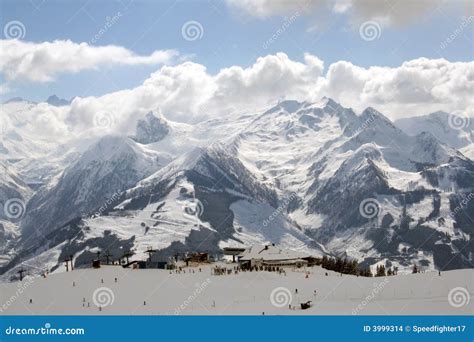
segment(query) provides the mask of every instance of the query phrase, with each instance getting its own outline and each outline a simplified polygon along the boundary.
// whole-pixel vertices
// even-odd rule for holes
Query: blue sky
[[[2,28],[10,21],[20,21],[25,27],[24,41],[40,43],[45,41],[70,40],[77,43],[90,41],[104,25],[107,17],[112,17],[119,12],[123,15],[118,22],[102,35],[95,45],[115,45],[122,46],[140,55],[150,55],[154,50],[176,49],[183,56],[205,66],[210,74],[218,73],[219,69],[235,65],[246,67],[254,63],[257,57],[283,51],[293,60],[302,61],[304,52],[309,52],[324,61],[326,67],[335,61],[346,60],[366,68],[374,65],[397,67],[405,61],[420,57],[435,58],[443,57],[451,61],[473,61],[473,24],[445,49],[440,50],[440,44],[459,27],[465,3],[455,1],[422,15],[411,23],[400,25],[383,25],[379,39],[369,42],[360,38],[359,29],[347,12],[341,14],[327,11],[322,15],[301,15],[267,48],[262,47],[286,19],[280,15],[271,15],[264,18],[253,16],[222,1],[209,0],[197,1],[108,1],[7,0],[2,2],[0,6]],[[140,85],[160,65],[133,65],[87,70],[76,73],[64,73],[51,82],[34,82],[19,80],[8,82],[9,91],[2,95],[3,99],[18,96],[38,101],[54,94],[63,97],[99,95]],[[181,29],[183,24],[191,20],[199,22],[204,30],[201,39],[190,41],[183,39]],[[320,27],[311,30],[316,24]]]

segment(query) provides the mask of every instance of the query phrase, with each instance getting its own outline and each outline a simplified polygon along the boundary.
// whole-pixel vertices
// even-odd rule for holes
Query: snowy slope
[[[20,223],[25,213],[27,203],[31,197],[33,192],[21,178],[17,173],[13,166],[0,162],[0,257],[0,266],[10,261],[14,253],[14,249],[21,235],[20,228]]]
[[[178,274],[163,270],[132,270],[110,265],[97,270],[89,269],[51,275],[46,278],[28,278],[23,281],[23,293],[18,296],[19,282],[8,284],[0,284],[0,301],[10,303],[2,313],[8,315],[29,315],[33,314],[54,315],[259,315],[367,315],[472,315],[474,308],[472,298],[474,291],[472,279],[474,275],[474,270],[459,270],[443,272],[440,277],[437,272],[431,272],[384,277],[371,278],[340,275],[319,267],[296,270],[287,270],[286,275],[275,272],[244,272],[223,276],[212,276],[209,266],[201,266],[201,272],[196,268],[185,268],[186,273]],[[313,306],[307,310],[300,310],[300,303],[312,300]],[[232,263],[223,266],[233,268]],[[309,277],[305,278],[305,272],[309,272]]]

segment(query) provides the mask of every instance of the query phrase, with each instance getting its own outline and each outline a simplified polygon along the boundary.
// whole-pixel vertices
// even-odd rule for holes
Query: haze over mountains
[[[4,104],[1,129],[0,153],[4,172],[0,186],[0,199],[5,213],[9,199],[15,198],[23,205],[21,214],[0,215],[0,271],[4,280],[11,279],[19,265],[40,271],[46,267],[60,270],[64,257],[74,254],[77,267],[88,265],[98,249],[108,249],[116,258],[131,248],[139,255],[150,246],[159,249],[156,259],[188,251],[209,251],[217,255],[223,246],[241,246],[269,242],[319,255],[326,253],[354,258],[367,265],[383,263],[409,269],[414,262],[431,269],[448,269],[473,267],[474,203],[471,199],[474,183],[473,140],[472,119],[459,126],[449,124],[451,117],[448,113],[437,112],[427,116],[399,120],[394,123],[372,107],[358,114],[327,97],[316,103],[284,101],[262,112],[205,121],[192,125],[171,121],[157,111],[138,116],[135,126],[121,134],[111,133],[103,123],[108,116],[100,112],[99,129],[96,135],[75,135],[58,138],[37,133],[38,121],[47,110],[60,110],[68,104],[56,97],[48,103],[35,104],[19,99]]]

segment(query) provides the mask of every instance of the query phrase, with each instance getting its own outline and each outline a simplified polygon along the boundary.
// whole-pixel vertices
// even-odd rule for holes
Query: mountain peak
[[[65,106],[70,104],[72,102],[61,98],[60,98],[57,96],[53,94],[54,95],[49,96],[47,100],[45,101],[49,104],[55,106]]]
[[[136,127],[136,132],[132,139],[137,142],[143,144],[149,144],[157,142],[161,140],[166,136],[167,136],[170,130],[169,126],[165,120],[159,112],[155,114],[152,110],[145,115],[144,119],[138,120]]]
[[[320,101],[320,104],[323,104],[324,106],[335,107],[341,107],[341,105],[337,102],[331,98],[326,96],[323,96]]]
[[[301,102],[294,100],[285,100],[278,102],[278,104],[267,111],[264,114],[272,113],[281,111],[282,110],[287,111],[285,112],[291,113],[295,112],[305,104],[305,102]]]
[[[373,122],[377,120],[377,123],[381,123],[385,126],[398,130],[395,126],[392,121],[383,114],[372,107],[368,107],[361,113],[360,118],[365,122]]]
[[[15,97],[11,98],[5,101],[4,104],[12,103],[16,103],[23,102],[31,103],[31,102],[20,97]]]
[[[342,115],[346,112],[351,110],[350,109],[344,107],[339,103],[331,98],[324,96],[319,101],[312,104],[312,107],[316,108],[320,110],[325,113],[329,113],[330,115],[334,115],[334,114],[338,116]]]
[[[384,115],[373,107],[369,106],[361,113],[361,116],[376,116],[386,121],[391,122],[391,120],[389,119]]]
[[[277,112],[283,110],[289,113],[295,113],[300,109],[304,107],[312,107],[322,109],[326,109],[327,112],[339,112],[344,109],[341,105],[332,99],[328,97],[323,97],[320,101],[313,103],[309,103],[305,101],[301,102],[294,100],[285,100],[281,101],[275,106],[265,112],[265,114]]]

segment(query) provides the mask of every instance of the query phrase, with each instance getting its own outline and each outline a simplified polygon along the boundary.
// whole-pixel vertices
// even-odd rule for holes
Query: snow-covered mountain
[[[22,223],[22,232],[28,236],[28,241],[32,241],[30,237],[38,234],[45,235],[75,218],[89,213],[96,208],[100,207],[102,203],[134,185],[140,180],[149,175],[159,167],[159,157],[154,151],[144,149],[128,138],[117,136],[105,136],[83,153],[81,157],[71,165],[58,177],[47,186],[40,188],[28,204],[28,215]]]
[[[474,208],[473,200],[474,162],[429,132],[409,135],[376,110],[370,107],[359,114],[327,98],[315,103],[285,101],[261,113],[204,122],[193,126],[171,122],[152,113],[139,121],[133,139],[107,136],[95,143],[37,191],[28,203],[26,215],[21,224],[23,238],[16,251],[16,257],[0,270],[7,278],[21,262],[56,269],[65,256],[75,255],[76,266],[87,265],[97,249],[107,249],[117,258],[130,248],[136,250],[139,257],[150,245],[158,250],[155,259],[189,251],[207,251],[218,254],[223,246],[242,246],[270,242],[319,255],[326,253],[353,257],[370,266],[381,261],[406,269],[416,262],[427,268],[446,269],[472,267],[474,247],[472,243]],[[37,238],[27,243],[29,235]]]
[[[411,135],[415,135],[425,131],[425,132],[429,132],[442,142],[451,147],[459,150],[465,155],[472,159],[474,158],[474,117],[463,116],[454,114],[449,114],[445,112],[439,111],[428,115],[401,119],[396,121],[395,125]]]
[[[131,138],[141,144],[148,144],[157,142],[161,140],[169,133],[169,129],[168,125],[165,120],[161,115],[158,118],[153,112],[149,112],[144,119],[138,121],[136,129],[136,135]]]
[[[455,150],[441,143],[429,133],[410,136],[394,126],[388,119],[374,109],[369,108],[359,115],[329,99],[316,104],[285,102],[268,111],[257,119],[251,129],[240,135],[233,145],[235,152],[248,168],[253,170],[263,182],[273,184],[283,197],[294,194],[288,208],[288,216],[309,235],[334,253],[343,253],[368,263],[385,258],[406,267],[413,261],[420,261],[427,266],[443,268],[470,266],[472,224],[461,218],[455,220],[450,213],[463,196],[469,196],[473,183],[473,162]],[[376,204],[378,215],[368,218],[361,215],[360,204],[369,199]],[[467,207],[456,212],[460,215],[472,213],[472,204],[468,201]]]

